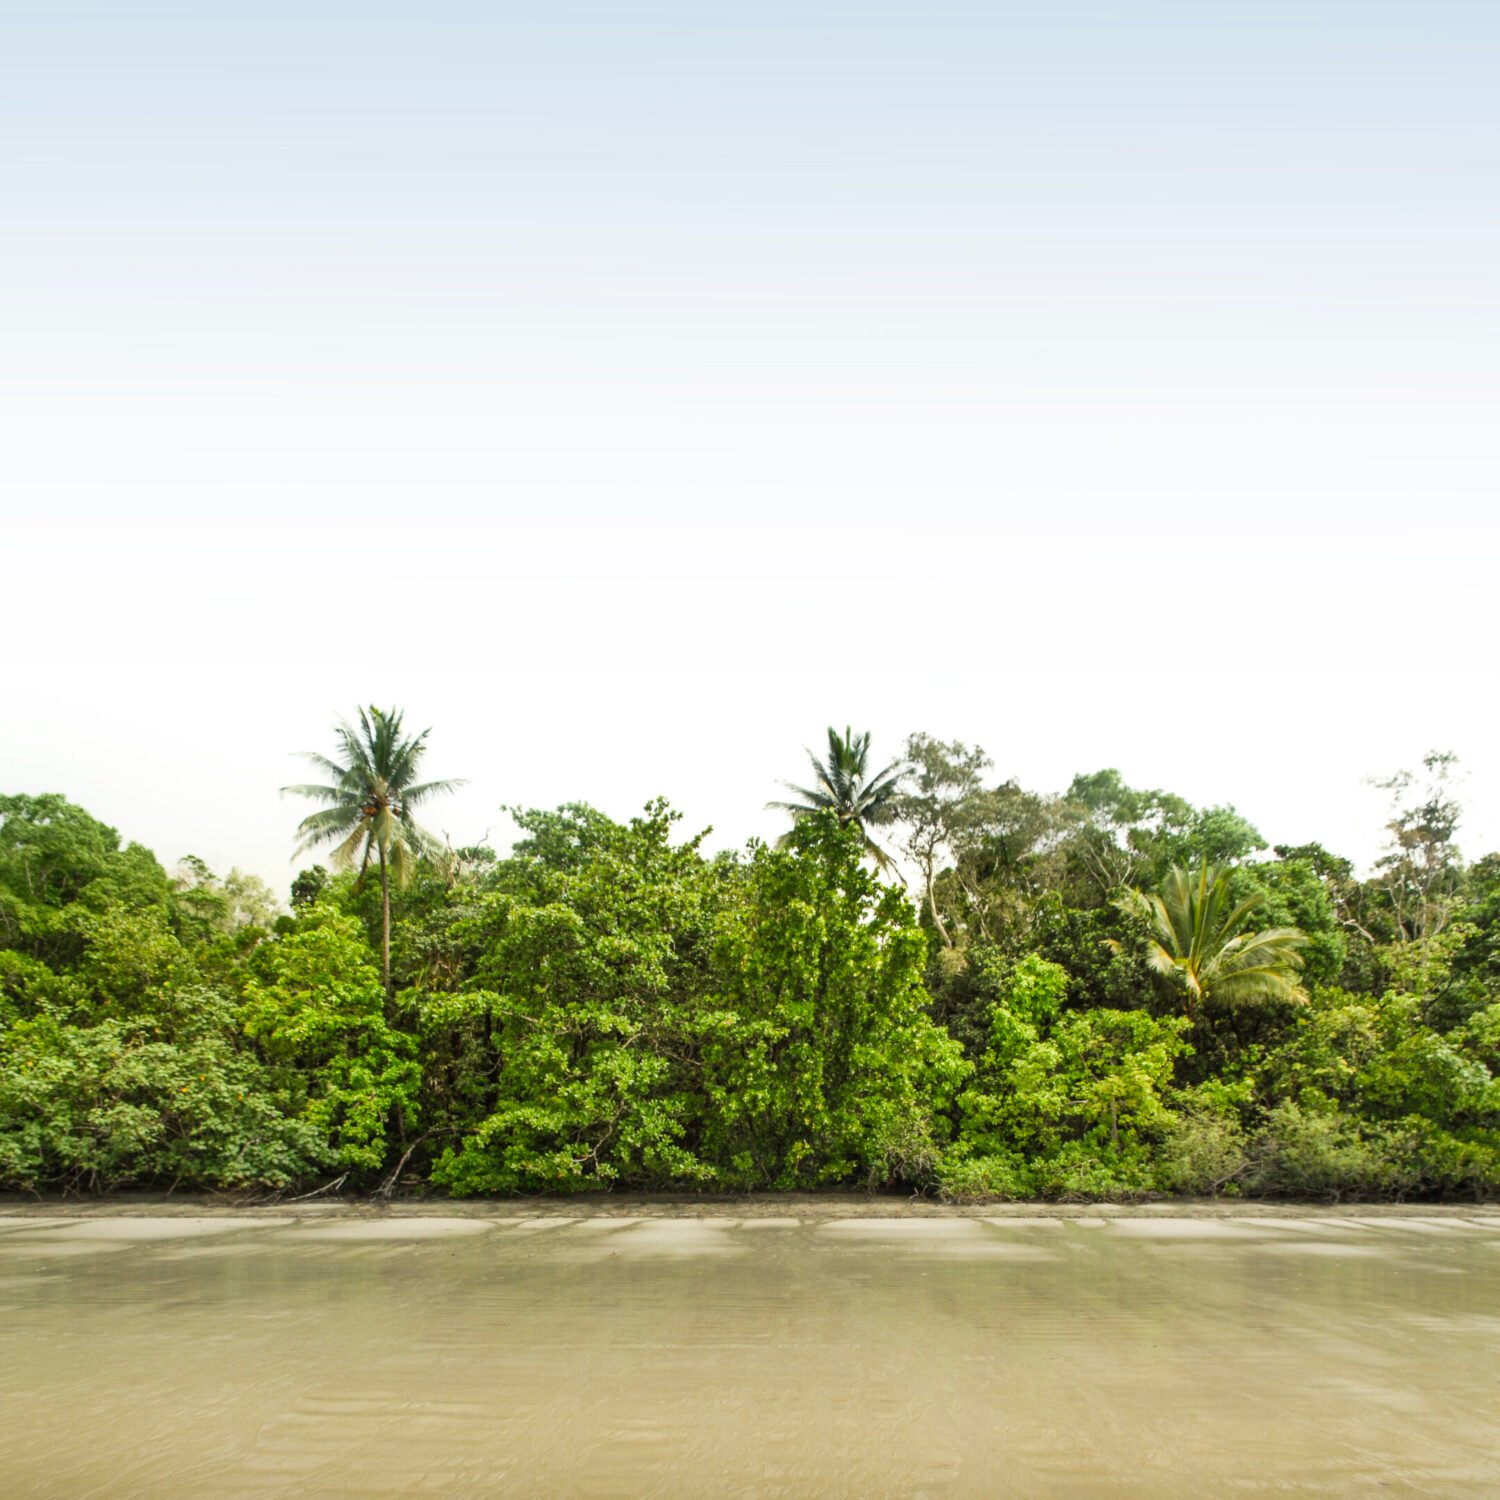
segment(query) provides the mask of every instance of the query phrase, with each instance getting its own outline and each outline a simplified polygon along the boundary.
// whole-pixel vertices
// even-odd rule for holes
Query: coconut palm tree
[[[331,856],[336,867],[351,868],[357,860],[362,881],[373,858],[379,870],[382,902],[382,973],[387,996],[391,993],[390,944],[390,884],[405,884],[417,859],[442,855],[443,842],[416,822],[412,811],[434,795],[451,792],[464,783],[460,780],[416,781],[430,729],[409,737],[403,734],[403,714],[398,709],[359,708],[357,727],[342,719],[335,728],[338,748],[333,759],[311,751],[301,755],[333,778],[329,784],[302,784],[283,787],[282,792],[308,797],[328,805],[301,821],[296,856],[326,844],[336,844]]]
[[[895,822],[900,785],[907,768],[901,763],[894,763],[873,776],[868,774],[869,732],[856,734],[847,726],[842,737],[831,725],[828,729],[828,753],[826,761],[820,761],[811,751],[807,751],[814,773],[814,786],[807,788],[788,782],[781,783],[800,797],[800,802],[771,801],[767,807],[788,812],[795,821],[819,813],[832,813],[841,825],[858,827],[866,851],[883,870],[891,865],[891,856],[871,839],[869,829]]]
[[[1260,892],[1235,902],[1230,894],[1228,867],[1204,863],[1195,873],[1178,866],[1168,871],[1161,895],[1131,889],[1116,903],[1123,912],[1142,921],[1149,932],[1146,960],[1181,991],[1189,1018],[1210,996],[1224,1002],[1300,998],[1296,975],[1303,965],[1299,951],[1308,940],[1298,928],[1251,930],[1253,917],[1266,901]]]

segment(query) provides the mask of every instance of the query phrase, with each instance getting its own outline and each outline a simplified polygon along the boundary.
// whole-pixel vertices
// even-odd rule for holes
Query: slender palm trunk
[[[390,936],[391,920],[389,875],[385,850],[383,846],[378,849],[382,900],[382,963],[383,985],[388,1001],[392,994],[390,951]]]

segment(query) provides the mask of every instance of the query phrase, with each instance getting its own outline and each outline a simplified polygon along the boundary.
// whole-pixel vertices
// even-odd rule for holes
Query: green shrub
[[[389,1023],[380,975],[357,921],[319,905],[300,918],[295,930],[256,954],[256,976],[247,987],[243,1016],[244,1032],[257,1041],[285,1092],[311,1129],[328,1142],[339,1165],[371,1173],[385,1165],[393,1138],[417,1121],[421,1074],[414,1038]]]
[[[222,1190],[285,1187],[324,1165],[329,1157],[317,1130],[285,1116],[263,1069],[211,1031],[179,1042],[145,1040],[117,1020],[79,1029],[44,1018],[13,1027],[0,1054],[0,1185],[28,1189],[46,1185],[93,1190],[131,1184],[168,1185],[179,1183]]]
[[[1054,1153],[1037,1159],[1030,1166],[1031,1196],[1064,1201],[1117,1201],[1135,1199],[1151,1193],[1157,1187],[1155,1170],[1150,1150],[1140,1145],[1111,1149],[1108,1144],[1079,1141],[1069,1143]]]
[[[1359,1120],[1335,1110],[1311,1111],[1289,1101],[1275,1107],[1253,1141],[1248,1179],[1255,1192],[1339,1201],[1347,1198],[1402,1197],[1419,1185],[1419,1175],[1387,1132],[1363,1129]]]
[[[1157,1155],[1157,1179],[1160,1187],[1169,1192],[1213,1197],[1222,1192],[1238,1192],[1251,1167],[1247,1134],[1237,1117],[1198,1107],[1176,1117],[1167,1128]]]
[[[990,1200],[1002,1201],[1029,1198],[1032,1194],[1031,1176],[1018,1157],[994,1156],[975,1157],[951,1156],[943,1159],[936,1172],[940,1196],[950,1203],[969,1203]]]

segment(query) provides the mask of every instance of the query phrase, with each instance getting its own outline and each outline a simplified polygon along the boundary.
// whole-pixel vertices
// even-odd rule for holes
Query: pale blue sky
[[[729,844],[776,826],[760,806],[831,719],[869,725],[889,753],[910,728],[984,742],[1004,773],[1047,788],[1104,763],[1207,802],[1234,801],[1272,836],[1373,853],[1381,805],[1360,779],[1451,745],[1469,765],[1470,850],[1500,845],[1493,630],[1500,343],[1500,10],[1475,5],[92,5],[0,3],[0,497],[5,514],[7,663],[0,785],[64,790],[171,858],[189,850],[284,881],[294,808],[275,800],[292,748],[323,745],[330,716],[374,696],[435,725],[434,767],[473,781],[438,821],[461,839],[501,823],[497,804],[588,797],[618,814],[663,791]]]

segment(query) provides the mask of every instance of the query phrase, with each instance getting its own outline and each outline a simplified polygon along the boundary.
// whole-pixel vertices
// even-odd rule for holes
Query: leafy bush
[[[943,1158],[937,1169],[936,1179],[942,1197],[948,1202],[963,1203],[1025,1199],[1032,1195],[1032,1178],[1024,1162],[1018,1156],[985,1156],[973,1157],[950,1153]]]
[[[1256,1192],[1330,1200],[1407,1195],[1421,1180],[1409,1160],[1404,1160],[1399,1139],[1384,1131],[1363,1128],[1358,1120],[1337,1111],[1315,1112],[1288,1101],[1275,1107],[1253,1141],[1248,1181]]]
[[[291,1105],[318,1137],[327,1141],[335,1160],[344,1167],[374,1171],[386,1163],[393,1135],[400,1136],[418,1120],[421,1075],[414,1038],[389,1024],[380,977],[358,923],[321,905],[307,911],[290,933],[257,954],[243,1009],[245,1034],[257,1040]]]
[[[1213,1197],[1222,1192],[1237,1192],[1250,1171],[1249,1142],[1245,1131],[1238,1118],[1208,1109],[1193,1109],[1174,1118],[1167,1128],[1157,1155],[1157,1176],[1160,1187],[1169,1192]]]
[[[1046,1197],[1078,1198],[1131,1196],[1155,1187],[1150,1151],[1172,1120],[1164,1098],[1171,1086],[1174,1062],[1187,1051],[1185,1019],[1152,1017],[1144,1011],[1064,1011],[1069,977],[1061,967],[1032,954],[1016,962],[991,1010],[991,1044],[979,1064],[973,1084],[962,1093],[959,1144],[942,1176],[944,1190],[974,1196],[984,1175],[964,1172],[961,1162],[1026,1163],[1013,1168],[988,1167],[1007,1194],[1018,1191]]]
[[[119,1020],[79,1029],[45,1018],[22,1023],[8,1034],[0,1060],[0,1185],[29,1189],[47,1185],[93,1190],[128,1184],[187,1184],[218,1189],[283,1188],[323,1166],[329,1158],[317,1129],[286,1117],[264,1070],[211,1031],[179,1042],[145,1040]]]

